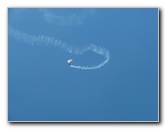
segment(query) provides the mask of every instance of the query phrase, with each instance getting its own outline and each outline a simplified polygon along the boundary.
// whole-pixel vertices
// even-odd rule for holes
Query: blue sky
[[[12,36],[9,35],[8,40],[8,120],[11,121],[158,121],[158,8],[138,9],[121,9],[117,8],[111,9],[61,9],[30,9],[24,8],[20,9],[14,8],[8,8],[8,25],[19,31],[22,35]],[[110,59],[105,65],[98,69],[92,70],[82,70],[69,67],[66,61],[71,58],[73,65],[88,66],[93,66],[99,64],[104,60],[103,56],[97,54],[92,51],[88,51],[80,55],[71,54],[61,47],[59,48],[43,41],[37,45],[32,45],[30,38],[21,37],[24,33],[33,36],[47,36],[58,40],[58,42],[64,42],[69,46],[81,48],[90,44],[94,44],[109,51]]]

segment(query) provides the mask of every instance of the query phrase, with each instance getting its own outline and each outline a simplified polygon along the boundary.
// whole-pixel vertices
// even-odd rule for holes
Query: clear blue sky
[[[20,31],[36,36],[40,35],[52,37],[73,46],[81,47],[92,43],[107,49],[110,54],[110,59],[108,63],[99,69],[93,70],[80,70],[69,67],[66,61],[70,58],[74,59],[73,64],[89,66],[96,64],[102,61],[103,57],[97,54],[90,52],[85,53],[82,55],[73,55],[60,48],[44,45],[32,45],[21,40],[17,40],[9,35],[8,40],[8,115],[8,120],[11,121],[158,121],[158,8],[138,9],[120,9],[116,8],[112,9],[26,9],[8,8],[8,25]]]

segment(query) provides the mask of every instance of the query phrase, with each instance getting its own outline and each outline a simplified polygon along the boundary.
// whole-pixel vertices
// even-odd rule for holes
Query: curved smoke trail
[[[70,65],[71,68],[74,68],[84,70],[91,70],[100,68],[106,64],[109,60],[110,56],[109,55],[109,51],[107,49],[97,46],[93,44],[87,45],[89,46],[84,46],[83,48],[79,48],[73,47],[69,45],[68,45],[60,40],[58,40],[52,37],[42,36],[35,36],[22,32],[19,31],[11,27],[9,27],[8,34],[14,38],[18,41],[24,42],[29,44],[38,46],[39,45],[53,46],[58,47],[65,50],[70,53],[77,54],[75,55],[82,54],[87,51],[91,51],[100,55],[104,57],[104,61],[97,65],[93,66],[84,66],[74,65]]]

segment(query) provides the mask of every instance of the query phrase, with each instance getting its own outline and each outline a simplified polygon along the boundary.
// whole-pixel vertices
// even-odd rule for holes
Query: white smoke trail
[[[69,25],[80,25],[84,24],[84,20],[87,18],[92,16],[95,15],[96,11],[94,8],[86,8],[78,9],[76,10],[81,13],[74,14],[76,13],[72,14],[69,14],[65,16],[66,15],[59,15],[56,13],[56,9],[54,10],[55,12],[53,13],[49,10],[51,9],[44,8],[40,8],[39,10],[44,18],[49,24],[53,24],[62,26]]]
[[[82,66],[70,65],[70,67],[84,70],[90,70],[97,69],[105,65],[109,60],[110,56],[109,55],[109,51],[103,48],[97,46],[93,44],[90,45],[86,47],[88,48],[83,49],[83,50],[82,54],[83,53],[87,51],[91,51],[103,56],[105,57],[103,58],[105,58],[103,62],[97,65],[93,66]]]
[[[70,65],[71,68],[74,68],[84,70],[91,70],[100,68],[106,64],[109,60],[110,57],[109,52],[107,49],[97,46],[93,44],[87,45],[89,46],[84,46],[83,48],[79,48],[73,47],[69,45],[68,45],[60,40],[55,39],[55,38],[44,36],[33,36],[29,34],[22,32],[19,31],[11,27],[9,27],[8,34],[18,41],[24,42],[31,45],[36,45],[36,46],[40,45],[51,46],[51,45],[57,47],[58,47],[65,50],[70,53],[77,54],[75,55],[82,54],[87,51],[91,51],[100,55],[104,57],[104,61],[97,65],[91,66],[84,66],[74,65]]]
[[[62,26],[67,25],[71,25],[75,24],[78,25],[83,24],[83,18],[74,14],[73,15],[65,16],[60,15],[62,16],[56,15],[54,14],[49,11],[48,9],[43,8],[38,10],[40,10],[40,11],[43,15],[46,21],[51,24],[62,25]]]

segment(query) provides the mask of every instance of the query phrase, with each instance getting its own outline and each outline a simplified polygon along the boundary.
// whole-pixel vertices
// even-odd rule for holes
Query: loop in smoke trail
[[[107,63],[108,63],[110,57],[109,52],[107,49],[97,46],[93,44],[91,44],[82,48],[76,48],[69,45],[68,45],[60,40],[55,39],[55,38],[44,36],[33,36],[29,34],[22,32],[19,31],[11,27],[9,27],[8,34],[9,32],[9,36],[11,36],[17,40],[18,41],[24,42],[29,44],[32,45],[36,45],[36,46],[40,45],[53,46],[58,47],[65,50],[70,53],[77,54],[75,55],[82,54],[87,51],[91,51],[104,57],[104,61],[97,65],[93,66],[84,66],[74,65],[70,65],[71,68],[74,68],[84,70],[91,70],[100,68],[106,64]]]

